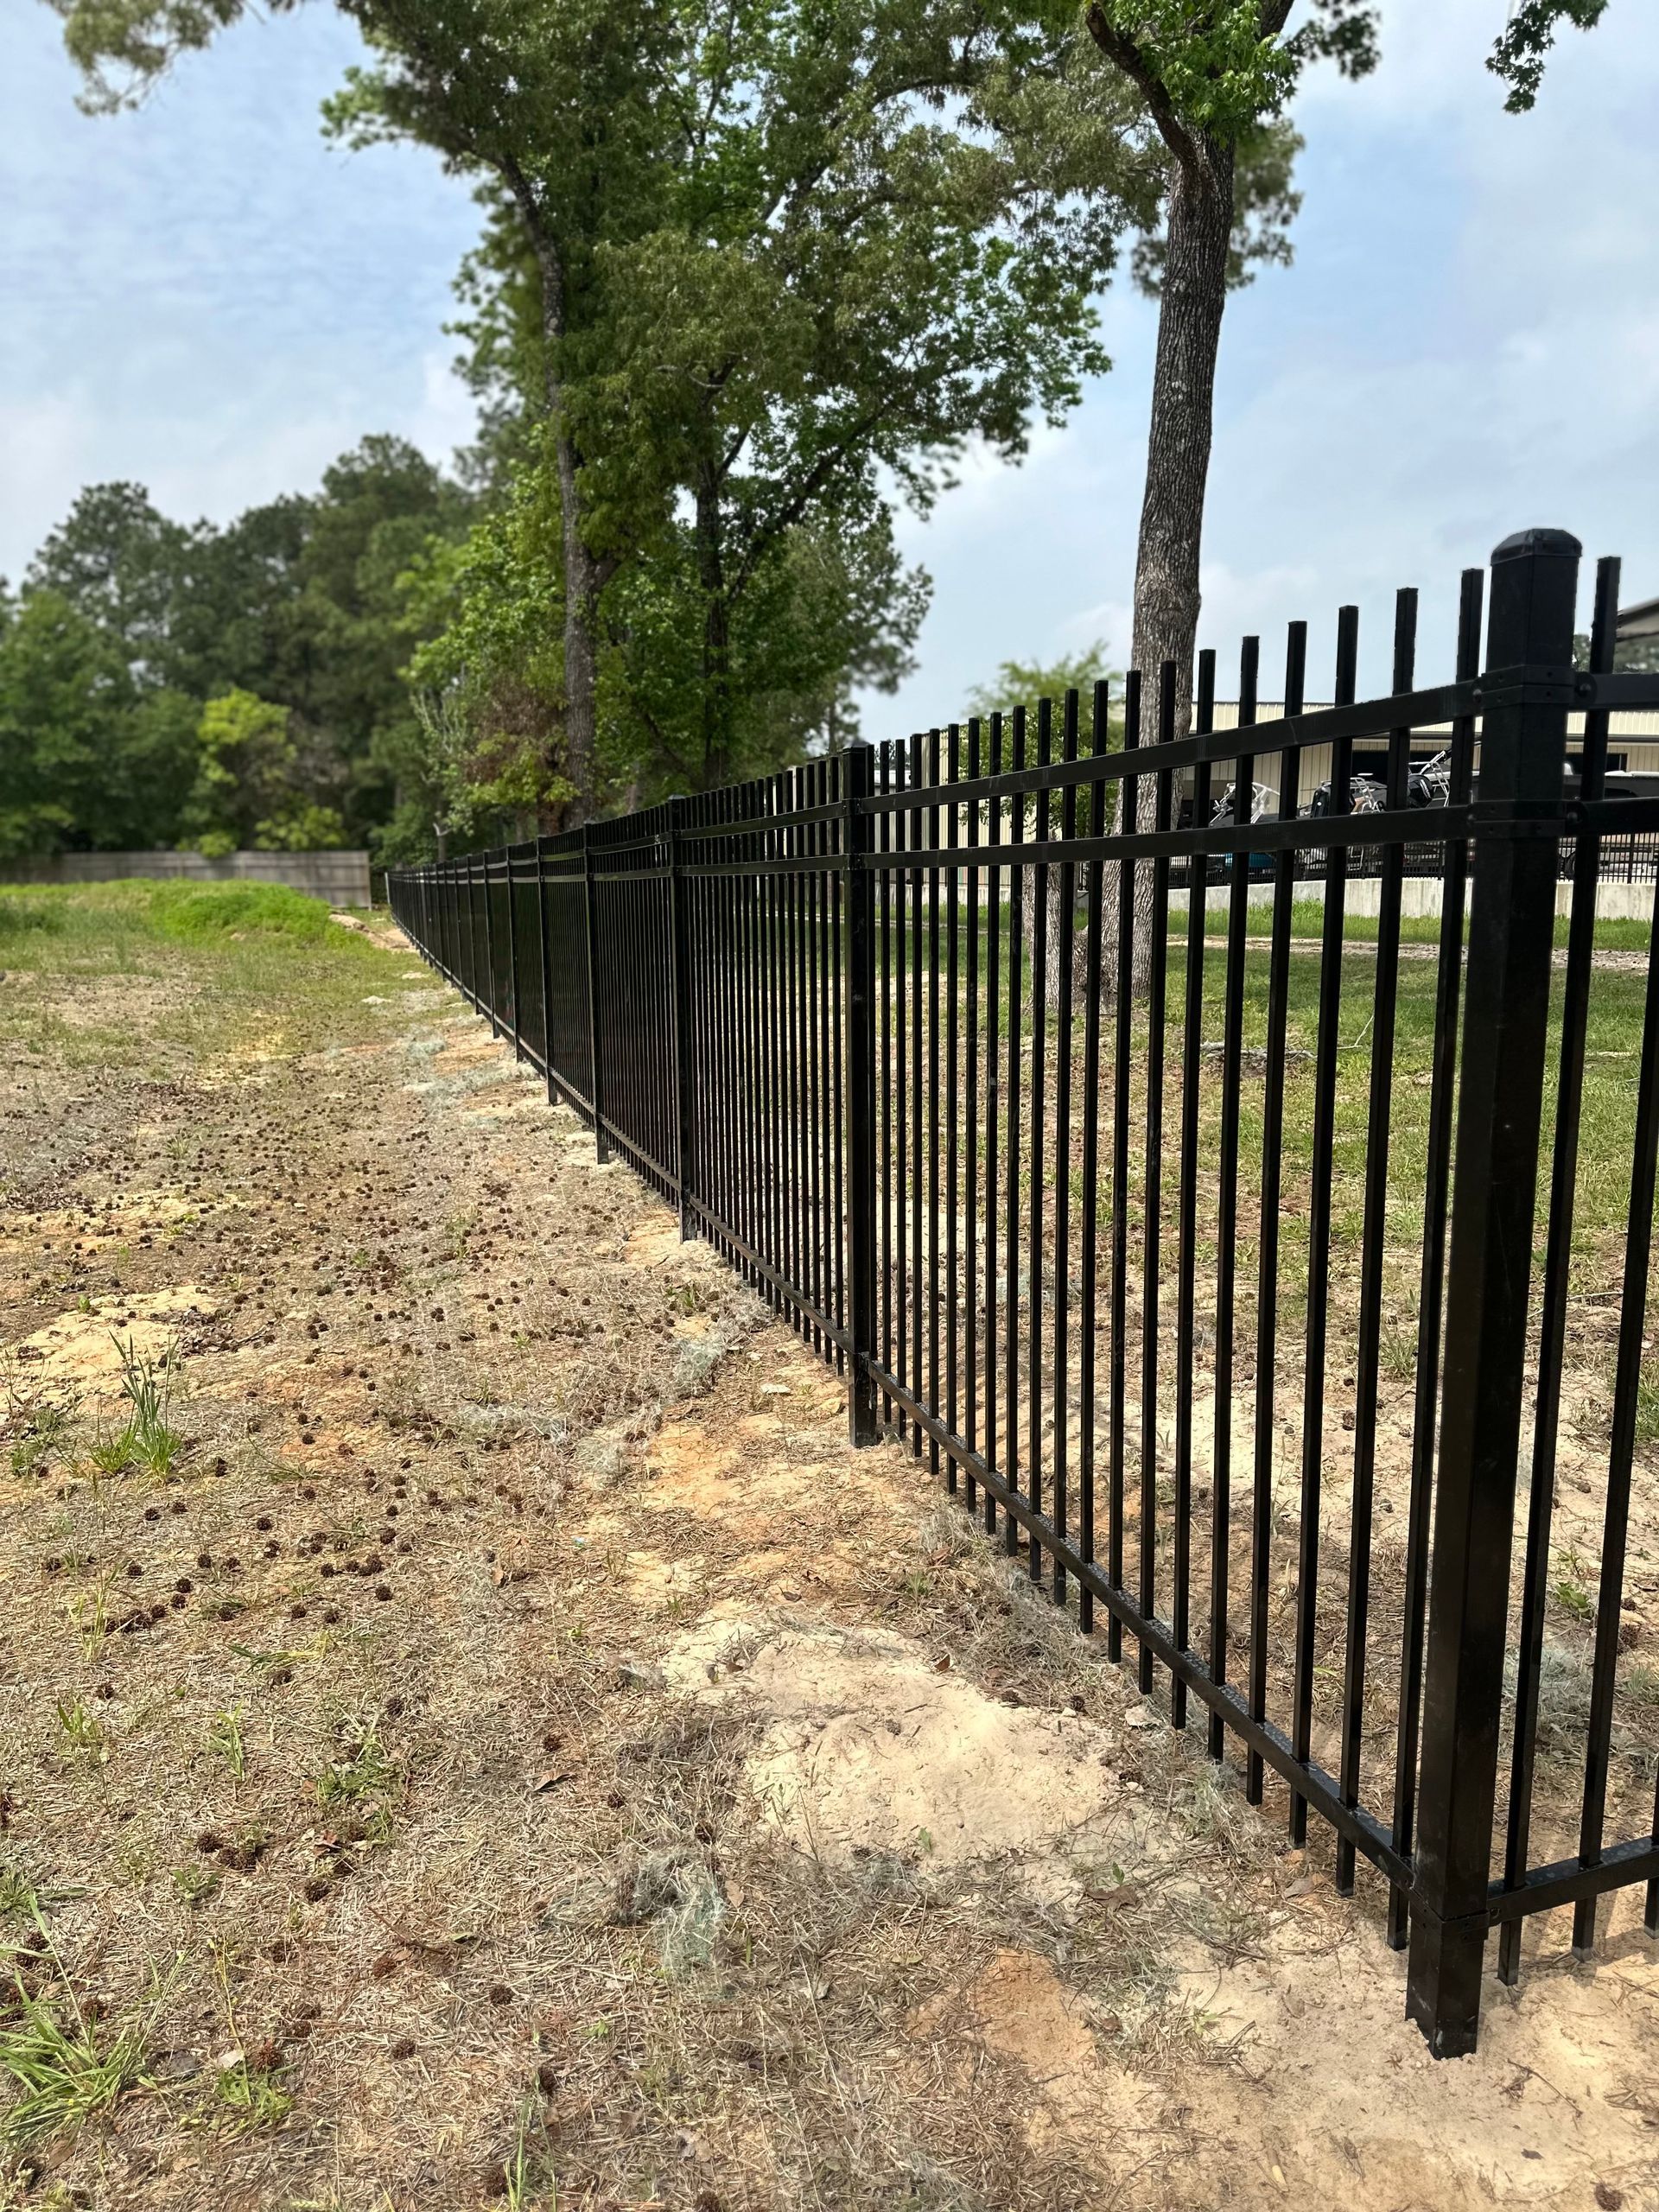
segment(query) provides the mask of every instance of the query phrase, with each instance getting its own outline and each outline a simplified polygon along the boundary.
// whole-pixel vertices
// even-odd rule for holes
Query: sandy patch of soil
[[[1020,2085],[1027,2138],[1038,2152],[1060,2143],[1084,2143],[1101,2150],[1128,2136],[1164,2135],[1165,2093],[1105,2056],[1120,2024],[1067,1986],[1046,1957],[1009,1947],[998,1951],[960,1987],[928,2001],[905,2024],[911,2037],[944,2053],[964,2094],[1007,2094],[1010,2077]]]
[[[1098,1724],[1079,1715],[1038,1713],[993,1700],[950,1668],[947,1654],[931,1660],[908,1638],[876,1629],[728,1618],[702,1624],[677,1644],[664,1664],[666,1682],[703,1701],[735,1705],[760,1727],[745,1769],[758,1800],[785,1834],[833,1866],[875,1851],[907,1853],[944,1870],[1006,1857],[1061,1857],[1075,1847],[1096,1855],[1115,1847],[1140,1856],[1141,1844],[1119,1840],[1123,1823],[1113,1741]]]
[[[219,1309],[211,1295],[197,1286],[185,1284],[147,1293],[88,1299],[86,1310],[72,1309],[7,1348],[16,1389],[59,1402],[81,1392],[105,1398],[118,1395],[127,1359],[160,1361],[175,1348],[181,1327],[213,1319]]]

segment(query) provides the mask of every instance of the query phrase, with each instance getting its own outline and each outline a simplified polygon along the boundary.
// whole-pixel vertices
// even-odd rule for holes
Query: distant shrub
[[[346,933],[331,930],[327,906],[319,899],[280,885],[244,881],[202,884],[169,880],[143,886],[151,921],[161,934],[181,942],[202,944],[234,934],[263,934],[313,944]]]
[[[60,934],[65,926],[62,902],[46,897],[0,887],[0,941],[18,938],[29,932]]]

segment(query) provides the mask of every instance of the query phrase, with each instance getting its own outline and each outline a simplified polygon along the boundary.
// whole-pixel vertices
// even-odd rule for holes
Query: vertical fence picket
[[[1185,1652],[1190,1646],[1198,1172],[1200,1121],[1199,1081],[1203,1039],[1204,983],[1206,953],[1208,855],[1194,851],[1187,861],[1188,910],[1183,1016],[1178,1237],[1178,1287],[1173,1630],[1178,1649]],[[1214,729],[1216,655],[1207,651],[1200,656],[1194,722],[1200,736]],[[1211,797],[1211,764],[1205,759],[1195,768],[1191,815],[1194,828],[1207,823]],[[1172,1719],[1178,1728],[1186,1725],[1186,1685],[1178,1677],[1172,1683]]]
[[[1355,1389],[1353,1473],[1351,1510],[1339,1783],[1346,1805],[1358,1807],[1367,1663],[1387,1213],[1404,855],[1402,846],[1392,845],[1383,852],[1373,999]],[[1410,692],[1414,677],[1417,606],[1415,592],[1402,591],[1397,601],[1392,689],[1396,696]],[[1397,811],[1407,805],[1410,728],[1398,725],[1389,738],[1386,804]],[[1351,1895],[1354,1886],[1357,1853],[1345,1835],[1337,1841],[1336,1885],[1338,1894]]]
[[[1231,849],[1223,1011],[1222,1065],[1217,1209],[1217,1255],[1209,1663],[1211,1677],[1219,1686],[1229,1679],[1232,1463],[1238,1226],[1238,1189],[1243,1077],[1243,1046],[1251,860],[1247,835],[1255,820],[1255,755],[1242,750],[1235,759],[1231,828],[1246,833],[1246,842]],[[1236,721],[1242,744],[1256,721],[1259,640],[1247,636],[1241,650]],[[1225,1721],[1218,1707],[1211,1713],[1206,1749],[1214,1760],[1223,1757]]]
[[[1112,1161],[1112,1224],[1109,1402],[1109,1522],[1108,1584],[1115,1594],[1124,1591],[1128,1384],[1128,1332],[1134,1014],[1133,975],[1136,864],[1126,855],[1115,861],[1116,898]],[[1119,788],[1117,824],[1120,836],[1132,834],[1140,818],[1140,778],[1134,769],[1141,728],[1143,682],[1138,671],[1127,675],[1125,694],[1125,772]],[[1116,1606],[1109,1620],[1108,1655],[1115,1664],[1122,1657],[1122,1619]]]
[[[1444,1308],[1446,1242],[1453,1122],[1457,1044],[1464,957],[1464,921],[1468,847],[1461,837],[1447,852],[1437,973],[1419,1307],[1419,1346],[1413,1419],[1395,1783],[1391,1841],[1402,1858],[1410,1856],[1414,1845],[1424,1643],[1427,1622],[1433,1467],[1436,1446]],[[1459,679],[1472,680],[1479,667],[1485,575],[1473,569],[1462,576],[1457,668]],[[1471,712],[1459,718],[1453,732],[1450,803],[1467,804],[1472,786],[1476,718]],[[1408,1892],[1396,1882],[1390,1890],[1389,1936],[1391,1948],[1403,1950],[1408,1940]]]
[[[1325,849],[1324,912],[1321,928],[1308,1217],[1307,1287],[1295,1607],[1292,1745],[1298,1763],[1306,1763],[1311,1752],[1322,1531],[1334,1145],[1343,978],[1346,849],[1334,843]],[[1338,613],[1335,704],[1351,704],[1357,693],[1358,609],[1345,606]],[[1351,812],[1351,741],[1333,744],[1328,804],[1330,813],[1342,819]],[[1287,1833],[1294,1847],[1306,1843],[1307,1808],[1306,1796],[1292,1789]]]
[[[690,927],[683,865],[683,844],[686,801],[677,795],[668,801],[668,848],[675,1128],[674,1159],[682,1239],[689,1239],[694,1233],[693,1208],[696,1130],[691,974]]]
[[[602,1165],[609,1157],[604,1120],[604,1089],[601,1072],[598,918],[592,823],[584,823],[582,835],[584,938],[588,1002],[588,1092],[594,1136],[596,1160]]]
[[[1505,1885],[1513,1886],[1525,1875],[1529,1851],[1556,1467],[1558,1430],[1574,1219],[1585,1053],[1592,975],[1599,852],[1593,833],[1576,838],[1561,1027],[1551,1186],[1540,1327],[1539,1382],[1534,1423],[1531,1487],[1516,1669],[1516,1707],[1504,1866]],[[1599,672],[1611,672],[1616,639],[1619,563],[1603,561],[1599,569],[1589,665]],[[1581,799],[1599,799],[1605,783],[1608,728],[1605,713],[1587,715],[1580,777]],[[1505,1923],[1499,1939],[1499,1975],[1510,1986],[1518,1979],[1522,1922]]]
[[[1051,936],[1048,864],[1044,859],[1034,864],[1030,906],[1031,1017],[1026,1336],[1027,1502],[1033,1516],[1044,1510],[1044,1280],[1046,1208],[1046,1101],[1047,1069],[1048,967]],[[1052,702],[1046,698],[1038,702],[1037,766],[1049,767],[1052,743]],[[1033,840],[1044,851],[1049,840],[1051,797],[1046,780],[1037,792]],[[1043,1572],[1043,1551],[1033,1529],[1028,1543],[1028,1570],[1032,1581],[1039,1583]]]

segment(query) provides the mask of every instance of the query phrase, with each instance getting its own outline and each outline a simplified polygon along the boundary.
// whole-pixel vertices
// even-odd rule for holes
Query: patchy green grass
[[[1608,920],[1597,925],[1597,951],[1623,957],[1623,964],[1599,963],[1593,972],[1587,1025],[1573,1256],[1574,1291],[1605,1288],[1621,1266],[1635,1127],[1636,1080],[1647,982],[1641,962],[1652,937],[1647,923]],[[1423,1224],[1440,924],[1435,918],[1404,925],[1394,1007],[1385,1240],[1390,1260],[1394,1372],[1410,1365],[1399,1318],[1413,1308]],[[1362,1237],[1376,1018],[1376,918],[1346,917],[1338,1008],[1332,1212],[1333,1256],[1351,1275]],[[1306,1279],[1321,981],[1323,906],[1296,904],[1287,989],[1287,1061],[1283,1074],[1283,1203],[1281,1223],[1281,1281],[1294,1316]],[[1261,1185],[1266,1101],[1271,908],[1251,906],[1243,993],[1243,1073],[1239,1117],[1240,1226],[1247,1243],[1240,1296],[1247,1303],[1255,1281],[1255,1195]],[[1198,1228],[1201,1240],[1212,1230],[1220,1143],[1227,887],[1208,893],[1201,1016]],[[1165,1014],[1163,1145],[1159,1158],[1161,1217],[1170,1236],[1178,1228],[1188,915],[1171,914]],[[877,960],[886,962],[892,1003],[910,1022],[918,937],[924,996],[935,957],[935,917],[926,909],[906,928],[895,893],[887,922],[878,904]],[[979,1049],[995,1020],[1006,1103],[1012,929],[1006,903],[998,923],[999,991],[994,1011],[986,987],[989,920],[981,906]],[[1145,1202],[1147,1018],[1135,1008],[1130,1147],[1131,1239],[1137,1244]],[[1559,963],[1552,971],[1549,1057],[1541,1131],[1537,1248],[1541,1261],[1565,972]],[[1031,961],[1018,958],[1021,1038],[1027,1056],[1016,1164],[1022,1216],[1030,1218]],[[1084,1220],[1080,1166],[1084,1007],[1080,991],[1073,1001],[1071,1154],[1074,1225]],[[1109,1210],[1113,1017],[1102,1020],[1100,1220]],[[910,1117],[913,1173],[925,1180],[933,1147],[914,1141],[915,1092],[907,1042],[904,1066],[895,1058],[887,1082],[893,1114]],[[1057,1155],[1052,1120],[1058,1021],[1046,1018],[1050,1122],[1043,1179],[1052,1194]],[[966,1033],[969,950],[965,903],[957,950],[960,1033]],[[998,1173],[1006,1178],[1011,1156],[1007,1103],[997,1118]],[[938,915],[937,955],[943,978],[950,954],[948,919]],[[964,1076],[958,1093],[965,1122],[973,1092]],[[978,1112],[988,1112],[982,1057]],[[939,1027],[944,1032],[947,987],[941,981]],[[1567,922],[1557,919],[1557,945],[1565,945]],[[1201,1267],[1213,1263],[1212,1245],[1200,1252]]]
[[[1637,919],[1602,918],[1595,924],[1594,942],[1597,950],[1646,950],[1650,939],[1650,924]],[[1319,939],[1323,934],[1325,909],[1322,900],[1293,900],[1291,933],[1294,940]],[[1440,918],[1405,916],[1401,921],[1400,936],[1402,944],[1439,946],[1441,932]],[[1206,924],[1211,937],[1225,930],[1230,892],[1225,885],[1211,887],[1206,901]],[[1380,934],[1377,917],[1345,912],[1344,936],[1348,943],[1374,943]],[[1246,932],[1254,939],[1271,935],[1272,906],[1263,899],[1249,906]],[[1554,938],[1558,949],[1566,949],[1570,925],[1567,916],[1556,916]],[[1186,935],[1186,915],[1184,908],[1171,912],[1171,938]]]
[[[387,988],[407,959],[334,922],[324,903],[278,886],[239,883],[198,884],[135,880],[78,887],[0,887],[0,966],[10,972],[0,991],[0,1042],[23,1058],[73,1069],[104,1066],[158,1080],[176,1079],[183,1067],[230,1053],[283,1057],[304,1051],[325,1028],[339,1034],[341,1014]]]
[[[125,1344],[117,1344],[121,1357],[123,1395],[131,1409],[125,1427],[107,1442],[107,1452],[119,1455],[119,1465],[135,1465],[158,1479],[166,1479],[185,1441],[181,1432],[168,1422],[174,1382],[173,1368],[167,1359],[157,1361],[137,1352],[130,1336]]]
[[[239,1781],[246,1777],[247,1757],[242,1724],[245,1717],[245,1709],[238,1705],[215,1713],[209,1725],[206,1742],[208,1752],[222,1761],[234,1779]]]

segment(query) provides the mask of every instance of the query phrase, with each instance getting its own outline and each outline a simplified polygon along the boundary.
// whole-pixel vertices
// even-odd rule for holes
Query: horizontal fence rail
[[[1307,630],[1289,629],[1279,715],[1258,721],[1259,646],[1243,643],[1235,728],[1216,728],[1216,659],[1200,655],[1185,729],[1176,670],[982,718],[521,845],[391,874],[391,904],[414,943],[593,1128],[848,1381],[852,1441],[894,1437],[1187,1726],[1301,1841],[1313,1816],[1333,1833],[1338,1889],[1376,1869],[1414,2017],[1442,2056],[1474,2048],[1488,1935],[1511,1982],[1529,1918],[1565,1906],[1586,1955],[1609,1893],[1645,1884],[1645,1928],[1659,1934],[1659,1657],[1643,1651],[1640,1563],[1659,1555],[1659,1395],[1643,1368],[1659,1129],[1659,969],[1649,949],[1597,956],[1597,881],[1659,850],[1659,799],[1607,788],[1610,716],[1659,704],[1659,678],[1611,672],[1618,564],[1599,564],[1588,668],[1573,666],[1580,548],[1562,532],[1525,532],[1463,579],[1455,679],[1417,688],[1415,594],[1397,600],[1390,693],[1357,702],[1358,613],[1340,613],[1331,705],[1306,711]],[[1412,799],[1413,730],[1450,731],[1433,804]],[[1302,753],[1329,747],[1328,811],[1298,813]],[[1381,798],[1353,806],[1354,743],[1386,761]],[[1443,882],[1432,923],[1402,914],[1408,873]],[[1324,895],[1313,938],[1296,889],[1317,874]],[[1348,911],[1355,879],[1376,881],[1367,913]],[[1572,901],[1556,946],[1556,882]]]

